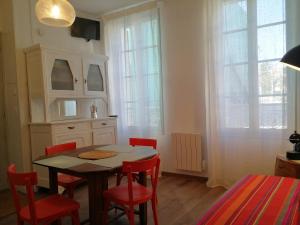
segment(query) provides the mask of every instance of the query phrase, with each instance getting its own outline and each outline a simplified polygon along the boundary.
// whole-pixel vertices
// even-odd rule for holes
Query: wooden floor
[[[159,224],[162,225],[195,225],[200,217],[211,205],[218,198],[225,192],[225,188],[210,188],[206,187],[204,179],[187,177],[174,175],[165,175],[160,178],[158,192],[158,202]],[[83,186],[76,191],[75,199],[81,203],[80,216],[81,220],[88,219],[87,187]],[[16,215],[14,214],[0,218],[0,225],[16,225]],[[118,220],[110,224],[123,225],[128,224],[126,217],[123,217]],[[153,225],[152,214],[151,207],[148,207],[149,225]],[[63,220],[63,225],[67,225],[71,224],[69,219]],[[136,224],[138,224],[138,219],[136,216]],[[113,179],[111,183],[115,182]],[[110,215],[113,216],[114,212]]]

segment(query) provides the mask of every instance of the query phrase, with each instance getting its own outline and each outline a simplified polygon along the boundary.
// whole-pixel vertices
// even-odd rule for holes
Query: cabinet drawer
[[[90,132],[83,132],[81,133],[68,134],[62,135],[56,135],[55,138],[55,144],[61,144],[71,142],[76,142],[76,146],[77,148],[84,147],[92,145],[91,135]]]
[[[90,124],[88,123],[66,123],[68,124],[64,124],[54,125],[53,128],[54,134],[56,134],[71,133],[69,132],[75,133],[84,131],[88,131],[90,128]]]
[[[116,126],[116,121],[114,120],[99,120],[97,121],[93,121],[92,123],[92,127],[93,129],[102,128]]]
[[[105,128],[97,129],[93,130],[93,145],[106,145],[115,144],[116,142],[115,130],[114,127],[109,127]]]

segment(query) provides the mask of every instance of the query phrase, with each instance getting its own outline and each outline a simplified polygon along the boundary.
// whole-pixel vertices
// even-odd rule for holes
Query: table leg
[[[57,171],[55,169],[51,168],[49,168],[49,190],[51,194],[57,194],[58,192],[58,186],[57,175]],[[52,222],[51,225],[58,225],[62,224],[58,221],[54,221],[56,222]]]
[[[143,225],[147,225],[147,203],[143,203],[145,204],[140,204],[139,207],[140,215],[139,213],[140,220],[140,224]],[[147,186],[147,176],[146,172],[140,172],[139,174],[139,178],[138,182],[143,185],[146,186]]]
[[[50,193],[53,194],[57,194],[58,192],[58,186],[57,175],[57,171],[55,169],[51,168],[49,168],[49,185]]]
[[[89,209],[90,225],[102,225],[103,223],[103,214],[104,204],[103,191],[107,190],[108,186],[108,178],[106,174],[102,175],[97,174],[93,174],[88,177],[88,184],[89,204]]]

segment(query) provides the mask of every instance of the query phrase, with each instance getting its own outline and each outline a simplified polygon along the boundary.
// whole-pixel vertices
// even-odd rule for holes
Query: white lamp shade
[[[38,1],[35,8],[36,14],[37,17],[40,22],[46,25],[57,27],[68,27],[72,25],[75,19],[76,15],[75,11],[72,5],[66,0],[38,0]]]

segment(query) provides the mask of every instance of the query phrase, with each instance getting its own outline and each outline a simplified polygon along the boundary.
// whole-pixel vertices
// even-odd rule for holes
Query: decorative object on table
[[[117,155],[117,153],[113,151],[105,151],[94,150],[85,152],[79,154],[78,157],[82,159],[87,159],[92,160],[103,159],[113,157]]]
[[[290,50],[284,55],[280,61],[280,62],[289,67],[295,70],[300,71],[300,45],[295,47]],[[286,157],[289,159],[300,160],[300,136],[296,131],[289,137],[290,142],[294,144],[294,148],[293,151],[289,151],[286,153]],[[297,101],[295,97],[295,109],[297,109]],[[295,122],[295,127],[297,127],[297,117],[296,115]]]
[[[300,134],[296,133],[298,132],[296,131],[289,137],[289,141],[293,144],[294,144],[293,151],[287,151],[286,156],[289,159],[299,159],[300,161]]]
[[[72,25],[74,23],[76,15],[74,7],[66,0],[38,0],[35,7],[36,16],[41,23],[49,26],[58,27],[68,27]]]
[[[97,111],[98,109],[97,108],[93,103],[90,108],[91,114],[91,118],[96,119],[97,119]]]

